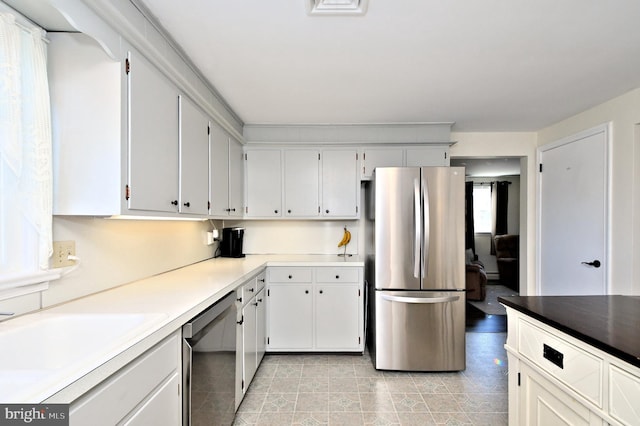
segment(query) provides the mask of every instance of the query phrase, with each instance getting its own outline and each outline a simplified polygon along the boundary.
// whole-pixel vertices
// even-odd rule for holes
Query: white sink
[[[51,386],[53,381],[65,381],[67,385],[129,347],[136,342],[138,335],[167,315],[161,314],[41,314],[37,321],[33,323],[8,327],[10,323],[4,323],[0,328],[0,402],[37,402],[32,400],[38,389]],[[30,400],[15,400],[19,396]]]

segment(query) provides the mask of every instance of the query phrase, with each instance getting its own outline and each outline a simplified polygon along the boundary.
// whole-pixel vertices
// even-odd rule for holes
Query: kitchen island
[[[14,318],[0,323],[0,345],[3,349],[0,359],[0,402],[7,403],[71,403],[151,349],[179,336],[182,325],[268,267],[295,267],[299,266],[318,267],[363,266],[362,260],[356,256],[347,258],[330,255],[250,255],[240,259],[226,258],[211,259],[141,280],[40,311]],[[167,351],[165,355],[174,356]]]
[[[508,322],[508,338],[505,346],[509,360],[509,424],[640,424],[640,414],[636,402],[640,394],[640,298],[628,296],[523,296],[519,297],[502,297],[498,300],[507,308]]]

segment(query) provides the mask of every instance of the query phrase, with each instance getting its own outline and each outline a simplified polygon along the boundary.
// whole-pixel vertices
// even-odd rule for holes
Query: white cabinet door
[[[319,215],[319,168],[320,161],[319,152],[314,150],[284,150],[284,215],[295,217],[314,217]]]
[[[208,191],[209,169],[208,159],[209,147],[209,121],[207,116],[190,100],[184,96],[179,96],[180,128],[180,188],[179,211],[183,213],[190,213],[204,215],[208,214]]]
[[[313,341],[313,305],[312,284],[270,284],[267,297],[268,301],[268,345],[271,350],[306,349],[312,349]]]
[[[266,324],[267,320],[266,315],[266,290],[263,288],[256,296],[256,358],[257,356],[256,366],[259,366],[264,356],[266,349]]]
[[[355,150],[323,150],[322,155],[322,185],[321,212],[323,217],[358,217],[358,212],[359,198],[358,194],[359,182],[358,178],[357,151]]]
[[[178,391],[181,385],[181,377],[179,373],[176,373],[157,390],[143,405],[134,415],[122,423],[122,425],[131,426],[146,426],[150,425],[159,426],[172,426],[179,425],[182,421],[182,402],[181,397]]]
[[[250,150],[246,152],[247,182],[247,216],[252,217],[280,217],[282,214],[282,181],[281,150]]]
[[[449,166],[448,150],[448,146],[429,146],[425,147],[406,148],[406,166],[409,167],[434,166]]]
[[[210,180],[209,187],[210,215],[215,216],[227,216],[229,207],[229,136],[222,128],[217,125],[212,124],[210,131],[209,172]]]
[[[589,410],[574,399],[538,374],[523,363],[520,363],[521,384],[519,388],[520,394],[520,404],[519,411],[521,418],[519,424],[528,425],[589,425],[591,414]]]
[[[229,142],[229,216],[236,217],[242,217],[244,213],[244,156],[242,144],[238,140],[231,136],[230,135]]]
[[[243,345],[244,387],[243,391],[245,392],[254,375],[257,368],[256,327],[256,314],[257,310],[255,296],[243,307]]]
[[[362,166],[362,172],[361,177],[364,179],[371,179],[374,171],[376,167],[402,167],[404,164],[404,152],[402,148],[368,148],[363,151]]]
[[[358,284],[316,284],[315,289],[315,323],[316,349],[357,349],[361,342],[360,328],[361,298]]]
[[[178,96],[176,87],[140,54],[129,52],[130,71],[128,75],[128,103],[129,165],[129,194],[128,205],[129,209],[168,212],[178,212]]]

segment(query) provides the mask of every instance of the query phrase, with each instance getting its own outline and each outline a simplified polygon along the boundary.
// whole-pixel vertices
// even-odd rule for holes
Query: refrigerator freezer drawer
[[[434,291],[375,291],[375,323],[373,333],[372,357],[376,369],[408,371],[459,371],[465,369],[466,361],[465,338],[465,291],[444,292]]]

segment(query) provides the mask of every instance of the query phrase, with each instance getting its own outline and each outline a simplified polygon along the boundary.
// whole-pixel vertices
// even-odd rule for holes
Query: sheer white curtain
[[[0,271],[4,273],[19,273],[48,268],[48,260],[52,251],[52,169],[50,104],[46,65],[46,44],[44,31],[37,28],[31,28],[18,24],[12,14],[0,12],[0,216],[0,242],[3,247],[0,251]]]

